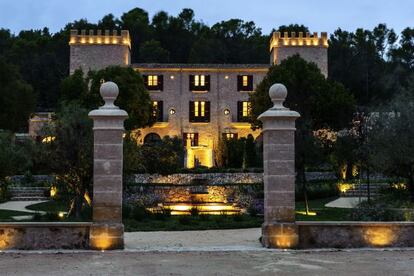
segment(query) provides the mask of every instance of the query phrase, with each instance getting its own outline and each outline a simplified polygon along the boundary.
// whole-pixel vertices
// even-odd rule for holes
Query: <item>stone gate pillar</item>
[[[273,248],[293,248],[297,246],[298,242],[298,229],[295,223],[295,150],[294,146],[295,132],[295,120],[300,117],[299,113],[290,110],[282,105],[287,95],[287,90],[285,86],[281,84],[273,84],[269,90],[269,94],[274,106],[262,114],[257,118],[263,122],[263,149],[264,171],[264,223],[262,227],[262,243],[264,247]]]
[[[90,245],[91,249],[107,250],[110,249],[122,249],[124,246],[124,228],[122,222],[122,182],[123,160],[123,144],[124,122],[128,115],[125,111],[118,108],[114,104],[119,92],[118,86],[112,82],[107,82],[101,85],[100,94],[106,103],[98,109],[94,110],[89,113],[89,117],[93,119],[94,123],[93,129],[94,133],[93,202],[93,224],[90,231]]]

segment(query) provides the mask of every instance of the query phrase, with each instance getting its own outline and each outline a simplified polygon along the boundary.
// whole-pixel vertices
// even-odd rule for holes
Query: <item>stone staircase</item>
[[[341,197],[367,197],[368,195],[368,186],[365,182],[360,184],[349,184],[349,186],[342,190],[340,188],[341,192]],[[373,197],[377,196],[382,188],[385,188],[389,185],[386,183],[370,183],[369,187],[370,189],[370,195]]]
[[[45,187],[10,187],[9,190],[11,194],[11,200],[14,201],[36,201],[49,200],[49,196],[47,196],[49,188]]]

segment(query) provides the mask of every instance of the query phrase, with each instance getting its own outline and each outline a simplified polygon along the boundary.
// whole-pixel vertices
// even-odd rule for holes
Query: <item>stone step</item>
[[[47,190],[50,188],[46,187],[9,187],[10,190],[22,191],[31,190]]]
[[[41,196],[43,197],[38,196],[40,197],[22,197],[18,196],[20,197],[13,197],[9,200],[14,201],[42,201],[49,200],[49,198],[47,197]]]

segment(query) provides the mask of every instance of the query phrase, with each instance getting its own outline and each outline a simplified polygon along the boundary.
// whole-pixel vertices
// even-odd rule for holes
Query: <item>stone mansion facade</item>
[[[70,74],[80,67],[85,72],[104,68],[111,65],[131,66],[141,74],[152,99],[153,111],[157,121],[152,127],[137,130],[138,143],[147,143],[161,138],[165,136],[175,136],[182,137],[185,145],[185,167],[191,168],[200,165],[208,167],[214,166],[214,152],[221,138],[245,137],[252,134],[255,139],[261,132],[257,130],[253,131],[247,121],[250,112],[249,93],[254,93],[255,88],[262,80],[266,74],[271,64],[278,64],[284,59],[295,54],[299,54],[306,60],[316,63],[321,70],[323,74],[327,75],[327,57],[328,39],[326,33],[312,35],[300,33],[282,34],[275,32],[270,40],[270,64],[130,64],[130,39],[128,31],[117,32],[101,31],[81,31],[73,30],[70,37]]]

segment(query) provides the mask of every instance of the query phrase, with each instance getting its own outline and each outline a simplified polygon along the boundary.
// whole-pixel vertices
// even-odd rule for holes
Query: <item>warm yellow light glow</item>
[[[352,168],[352,176],[355,177],[357,176],[359,172],[359,168],[355,165],[353,165]]]
[[[118,41],[115,37],[112,41],[113,44],[117,44],[118,42]]]
[[[176,78],[172,75],[170,77],[170,79],[174,80],[172,79]]]
[[[392,244],[395,240],[398,235],[398,232],[388,227],[384,226],[385,227],[369,227],[365,229],[364,230],[364,239],[369,243],[374,246],[388,246]]]
[[[197,86],[205,86],[205,75],[194,75],[194,85]]]
[[[59,212],[58,214],[59,218],[64,218],[65,216],[65,212]]]
[[[103,233],[98,236],[95,236],[91,238],[91,244],[93,248],[99,249],[101,250],[105,250],[112,247],[112,240],[107,233]]]
[[[205,116],[205,102],[203,101],[199,104],[201,104],[201,112],[200,112],[202,117]]]
[[[56,137],[52,136],[48,136],[42,139],[42,143],[50,143],[56,139]]]
[[[156,75],[149,75],[148,77],[148,81],[147,85],[150,86],[158,86],[158,76]]]
[[[92,201],[88,193],[89,192],[85,192],[84,194],[84,198],[88,205],[91,206],[92,202]]]
[[[406,190],[407,188],[406,184],[404,183],[395,183],[393,185],[392,183],[392,187],[395,189],[400,190]]]
[[[197,101],[195,102],[194,103],[194,116],[197,117],[199,116],[199,102]]]
[[[53,199],[57,194],[57,187],[53,186],[52,186],[50,190],[50,195]]]
[[[339,191],[342,193],[344,193],[351,189],[352,189],[356,186],[354,184],[348,183],[339,183],[338,186]]]
[[[273,240],[272,244],[276,244],[276,247],[280,249],[287,249],[291,248],[295,245],[297,241],[297,237],[289,235],[278,235],[273,237],[272,238]]]
[[[227,74],[225,77],[226,80],[230,78],[229,77]]]
[[[307,214],[306,211],[296,211],[297,214],[305,215],[310,216],[315,216],[318,214],[315,212],[309,211]]]
[[[251,107],[251,103],[249,102],[243,102],[242,105],[242,116],[244,117],[248,117],[250,115]]]
[[[239,209],[231,204],[219,203],[190,204],[182,203],[172,203],[168,204],[164,204],[162,207],[169,210],[171,213],[171,215],[190,215],[192,209],[197,209],[199,214],[219,215],[226,214],[231,215],[240,213],[240,209]],[[156,212],[160,210],[158,206],[158,208],[147,208],[148,211],[152,212]]]
[[[84,44],[86,43],[86,39],[85,38],[81,38],[81,43]]]

